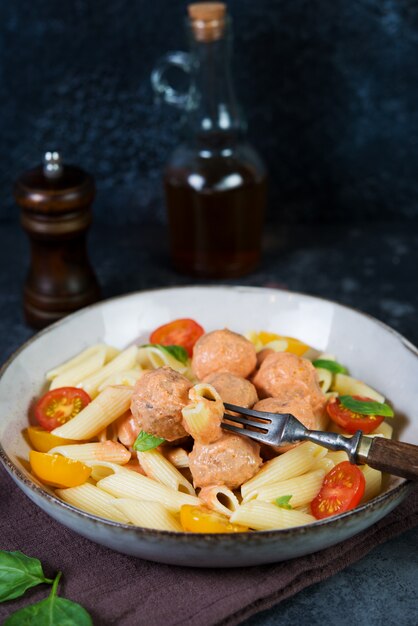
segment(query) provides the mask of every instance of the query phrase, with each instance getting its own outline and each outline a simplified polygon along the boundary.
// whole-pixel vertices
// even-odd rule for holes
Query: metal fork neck
[[[358,431],[351,437],[345,437],[339,434],[320,431],[305,431],[303,439],[311,441],[331,450],[342,450],[346,452],[351,463],[358,463],[359,461],[357,453],[362,439],[362,431]]]

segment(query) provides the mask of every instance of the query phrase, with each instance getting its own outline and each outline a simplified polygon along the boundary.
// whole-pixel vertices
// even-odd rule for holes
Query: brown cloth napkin
[[[0,472],[0,548],[8,550],[18,550],[41,559],[46,576],[51,576],[60,569],[63,573],[63,580],[58,593],[81,604],[89,611],[96,626],[188,626],[235,625],[257,612],[268,608],[308,586],[331,576],[362,557],[379,544],[418,524],[418,490],[414,491],[400,506],[373,527],[345,542],[317,553],[282,563],[238,569],[197,569],[162,565],[119,554],[91,542],[68,530],[47,516],[20,491],[2,468]],[[0,624],[11,613],[21,607],[46,597],[49,587],[41,586],[26,593],[21,599],[0,604]]]

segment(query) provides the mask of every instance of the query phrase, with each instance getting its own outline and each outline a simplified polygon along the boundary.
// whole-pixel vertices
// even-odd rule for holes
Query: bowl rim
[[[171,537],[180,541],[188,537],[199,537],[204,542],[216,536],[229,541],[248,543],[258,537],[279,537],[283,538],[306,534],[317,529],[341,525],[345,519],[357,517],[367,510],[379,509],[385,501],[404,499],[414,488],[413,482],[405,479],[393,488],[387,490],[371,500],[347,512],[302,526],[288,528],[259,531],[249,531],[241,533],[197,533],[169,531],[140,527],[113,521],[92,514],[77,508],[61,500],[38,485],[34,480],[30,480],[9,457],[0,440],[0,460],[7,471],[19,486],[23,485],[35,494],[52,506],[69,512],[82,520],[86,519],[94,523],[129,532],[141,537]],[[13,361],[30,345],[40,338],[91,310],[113,302],[145,295],[152,293],[180,290],[211,289],[226,289],[238,292],[246,292],[282,294],[315,301],[319,300],[338,308],[347,309],[381,326],[385,331],[390,333],[418,358],[418,348],[399,332],[375,317],[354,307],[336,302],[323,297],[281,288],[222,284],[206,285],[201,284],[161,287],[139,290],[105,299],[83,308],[55,322],[32,336],[11,354],[0,368],[0,383],[6,371]]]

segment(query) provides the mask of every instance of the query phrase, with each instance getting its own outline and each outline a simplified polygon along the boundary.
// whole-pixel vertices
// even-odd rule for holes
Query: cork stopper
[[[188,5],[188,13],[194,35],[197,41],[209,42],[219,40],[223,35],[225,26],[226,12],[226,4],[219,2],[202,2]]]

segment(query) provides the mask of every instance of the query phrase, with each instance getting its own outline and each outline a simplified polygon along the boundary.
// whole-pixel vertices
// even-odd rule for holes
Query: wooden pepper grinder
[[[86,244],[86,234],[92,220],[91,206],[95,195],[94,178],[78,167],[63,164],[59,152],[46,152],[43,165],[25,172],[15,183],[14,195],[17,203],[21,208],[21,224],[29,236],[31,247],[31,263],[24,287],[24,311],[27,322],[35,328],[42,328],[74,311],[98,300],[100,296],[100,289],[87,255]]]

